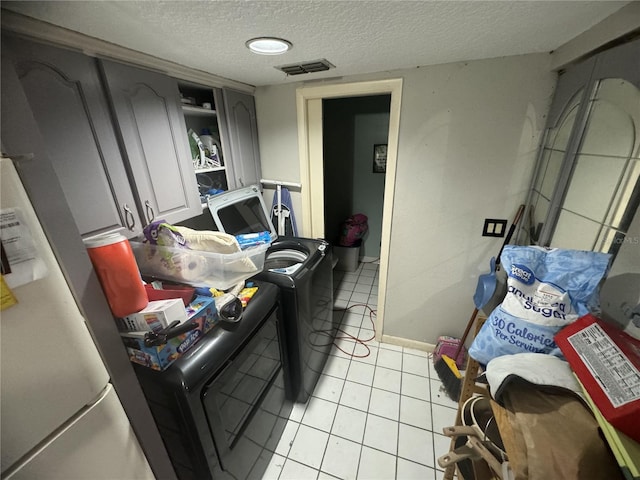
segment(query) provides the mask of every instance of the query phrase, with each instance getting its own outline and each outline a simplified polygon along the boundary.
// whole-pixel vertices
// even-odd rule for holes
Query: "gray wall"
[[[325,237],[331,244],[337,244],[341,231],[341,223],[353,213],[353,180],[354,176],[353,159],[354,140],[353,129],[353,115],[348,107],[349,99],[323,100],[323,146],[324,168],[324,193]]]
[[[527,55],[447,64],[344,78],[324,83],[354,82],[402,77],[403,85],[395,190],[393,206],[383,334],[435,344],[439,335],[461,335],[473,307],[472,298],[479,274],[487,272],[489,258],[498,252],[502,240],[480,236],[485,218],[512,218],[520,203],[524,202],[528,191],[540,136],[543,130],[557,76],[549,69],[549,54]],[[264,177],[300,182],[297,133],[296,90],[302,83],[257,88],[256,98],[262,167]],[[300,194],[293,195],[295,213],[300,212]],[[298,215],[299,226],[307,220]]]
[[[325,176],[325,233],[328,240],[334,242],[339,236],[341,223],[352,214],[361,213],[368,217],[369,230],[364,239],[360,254],[371,259],[380,257],[380,250],[385,174],[372,172],[373,144],[387,144],[389,121],[390,95],[377,96],[324,100],[323,105],[323,121]]]

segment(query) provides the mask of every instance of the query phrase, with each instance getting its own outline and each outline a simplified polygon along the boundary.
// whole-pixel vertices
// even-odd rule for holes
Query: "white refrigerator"
[[[3,288],[2,309],[0,313],[0,395],[1,463],[2,479],[153,479],[153,474],[110,380],[104,364],[23,187],[10,159],[0,158],[0,236],[2,240]]]

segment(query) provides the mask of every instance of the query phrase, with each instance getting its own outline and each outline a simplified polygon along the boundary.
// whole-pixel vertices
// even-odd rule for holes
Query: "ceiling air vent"
[[[336,67],[325,59],[320,60],[312,61],[293,64],[277,66],[275,68],[283,72],[288,75],[296,75],[312,73],[324,71],[328,70]]]

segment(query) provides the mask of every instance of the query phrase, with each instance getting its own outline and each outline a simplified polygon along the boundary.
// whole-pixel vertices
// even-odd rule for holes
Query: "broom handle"
[[[497,261],[496,263],[499,264],[500,260],[500,256],[506,244],[510,242],[516,227],[521,218],[525,208],[525,204],[521,204],[515,216],[509,231],[506,236],[504,241],[498,254]],[[467,324],[464,332],[460,342],[456,350],[453,360],[456,361],[459,354],[464,344],[478,312],[478,308],[476,307],[473,312]]]
[[[496,262],[497,265],[500,265],[500,257],[505,246],[510,242],[515,231],[516,227],[520,220],[524,212],[525,206],[524,204],[521,204],[516,214],[509,230],[502,245],[497,257]]]
[[[474,322],[474,320],[478,312],[478,308],[476,307],[473,312],[468,322],[460,342],[456,350],[453,360],[457,361],[458,356],[465,342],[471,328]]]

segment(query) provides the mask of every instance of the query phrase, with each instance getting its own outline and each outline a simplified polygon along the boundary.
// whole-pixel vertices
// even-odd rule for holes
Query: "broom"
[[[474,322],[476,316],[479,310],[476,306],[468,322],[460,342],[455,352],[454,359],[444,354],[434,363],[434,367],[438,376],[442,382],[448,396],[455,401],[459,401],[462,387],[462,375],[456,365],[456,361],[464,345],[469,332]]]
[[[434,362],[434,367],[443,385],[448,396],[455,401],[459,401],[462,387],[462,375],[456,365],[456,361],[464,345],[469,332],[474,322],[476,316],[479,310],[484,305],[476,305],[468,322],[460,342],[453,358],[443,354],[440,359]],[[525,205],[520,205],[509,230],[498,254],[496,265],[499,266],[500,260],[500,256],[504,248],[510,241],[518,223],[525,209]]]

